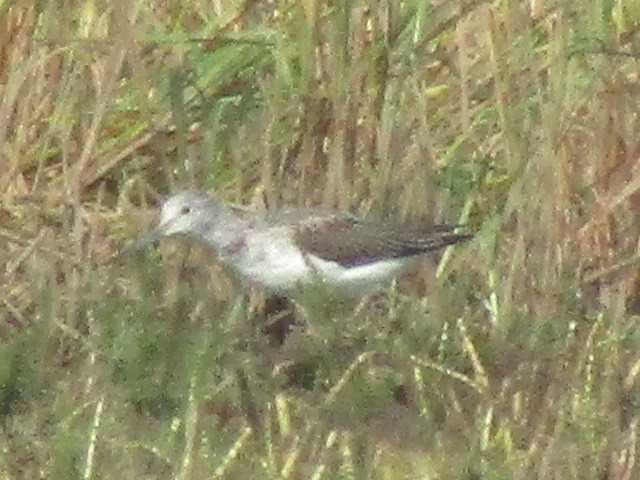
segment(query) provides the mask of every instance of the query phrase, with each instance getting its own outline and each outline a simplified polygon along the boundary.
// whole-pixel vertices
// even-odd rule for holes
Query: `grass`
[[[0,260],[2,267],[0,322],[0,471],[4,478],[232,478],[397,478],[468,479],[637,478],[638,383],[640,340],[638,332],[637,215],[638,192],[637,1],[505,2],[501,1],[203,2],[185,2],[0,2]],[[262,211],[285,205],[322,205],[374,217],[466,223],[477,232],[475,239],[422,266],[361,309],[333,308],[314,298],[300,312],[308,325],[277,346],[263,335],[259,299],[244,294],[206,251],[173,240],[134,257],[119,253],[152,223],[156,195],[188,187],[215,191],[220,198]]]

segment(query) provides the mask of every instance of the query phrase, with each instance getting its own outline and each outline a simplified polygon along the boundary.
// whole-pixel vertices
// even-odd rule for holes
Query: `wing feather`
[[[328,212],[320,212],[315,210],[297,209],[279,213],[276,221],[281,224],[290,225],[294,230],[293,238],[300,248],[322,259],[336,262],[348,268],[387,259],[408,257],[422,254],[448,246],[471,238],[470,234],[456,233],[458,226],[440,225],[425,225],[419,226],[408,224],[375,223],[350,216]]]

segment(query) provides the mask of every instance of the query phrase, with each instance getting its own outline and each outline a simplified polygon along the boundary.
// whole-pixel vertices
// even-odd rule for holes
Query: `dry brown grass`
[[[639,225],[638,5],[634,0],[615,2],[355,1],[117,2],[6,2],[0,6],[0,282],[0,415],[3,421],[0,470],[5,478],[616,478],[637,479],[638,377],[640,366],[638,247]],[[212,260],[205,252],[165,248],[162,262],[152,251],[138,258],[117,256],[151,221],[155,196],[192,185],[261,210],[287,204],[332,206],[373,216],[426,217],[470,223],[478,232],[473,243],[455,250],[437,272],[428,267],[403,282],[377,305],[359,314],[310,311],[308,321],[319,327],[315,338],[298,331],[282,349],[265,344],[242,297],[218,270],[199,266]]]

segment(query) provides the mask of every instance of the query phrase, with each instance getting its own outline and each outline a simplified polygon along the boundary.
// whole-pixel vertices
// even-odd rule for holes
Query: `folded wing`
[[[470,234],[456,233],[457,227],[446,225],[420,225],[381,223],[373,222],[335,213],[304,210],[292,210],[280,213],[277,221],[291,225],[294,229],[294,240],[302,250],[325,260],[338,263],[345,267],[355,267],[383,260],[408,257],[422,254],[449,246],[471,238]]]

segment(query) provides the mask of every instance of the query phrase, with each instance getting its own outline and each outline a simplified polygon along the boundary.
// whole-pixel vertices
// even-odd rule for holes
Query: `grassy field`
[[[640,417],[640,285],[638,252],[640,195],[640,4],[639,0],[281,1],[0,1],[0,431],[0,476],[9,479],[270,479],[640,479],[638,432]],[[474,239],[426,262],[361,308],[338,308],[314,297],[297,314],[303,323],[280,346],[262,333],[265,320],[259,295],[246,295],[205,250],[172,240],[132,256],[120,253],[154,222],[157,196],[193,186],[261,212],[289,205],[321,205],[370,217],[461,223],[477,233]]]

